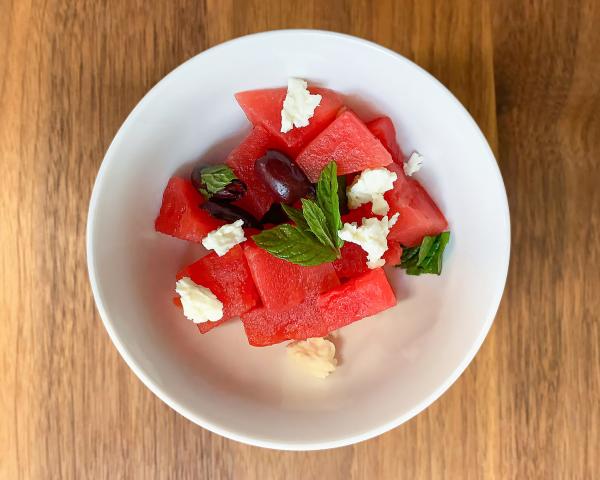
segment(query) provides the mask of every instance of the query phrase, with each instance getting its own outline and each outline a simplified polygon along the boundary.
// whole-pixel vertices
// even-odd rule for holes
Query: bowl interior
[[[252,35],[218,46],[190,60],[166,77],[142,100],[119,131],[104,160],[93,192],[88,229],[88,262],[96,301],[111,337],[130,366],[157,395],[193,421],[226,436],[257,445],[294,449],[323,448],[351,443],[382,432],[413,416],[441,394],[459,375],[479,348],[496,312],[505,281],[509,247],[508,211],[503,183],[491,151],[473,120],[451,94],[427,73],[400,56],[360,39],[322,32],[290,31]],[[325,381],[305,377],[286,362],[285,347],[251,348],[246,342],[241,323],[234,321],[202,337],[171,303],[176,271],[199,256],[202,249],[154,232],[153,225],[168,178],[176,173],[186,174],[197,161],[220,162],[250,129],[232,94],[241,90],[284,85],[290,75],[345,93],[348,105],[368,119],[379,113],[389,115],[397,127],[400,145],[406,154],[416,149],[425,156],[424,168],[417,174],[448,217],[452,234],[442,276],[408,277],[391,267],[388,271],[400,301],[395,308],[342,329],[337,341],[342,365]]]

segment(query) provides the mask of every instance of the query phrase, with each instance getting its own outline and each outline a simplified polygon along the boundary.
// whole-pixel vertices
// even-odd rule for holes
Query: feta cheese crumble
[[[301,79],[291,78],[288,81],[288,87],[286,96],[283,103],[283,108],[281,111],[281,132],[285,133],[295,128],[306,127],[309,123],[309,119],[313,116],[316,108],[320,103],[322,98],[320,94],[311,95],[307,88],[307,82]]]
[[[388,248],[387,239],[390,230],[397,221],[399,214],[395,213],[389,220],[386,215],[380,220],[377,218],[363,218],[362,224],[359,228],[356,223],[345,223],[343,227],[339,232],[339,237],[343,240],[357,244],[362,247],[367,254],[367,266],[371,269],[377,268],[384,265],[386,261],[381,258]]]
[[[238,244],[246,240],[242,226],[244,221],[240,219],[230,224],[227,224],[209,233],[202,241],[204,247],[209,250],[214,250],[218,256],[223,256],[232,248]]]
[[[389,206],[383,195],[386,192],[393,189],[393,184],[397,179],[397,174],[382,167],[373,169],[364,169],[361,173],[347,189],[347,193],[348,205],[350,209],[355,209],[366,203],[372,202],[372,210],[374,214],[381,215],[386,215],[389,210]]]
[[[421,169],[423,163],[424,157],[416,151],[414,151],[409,158],[403,165],[404,171],[407,176],[411,176],[417,172]]]
[[[287,353],[289,358],[298,366],[308,374],[318,378],[325,378],[334,371],[337,365],[337,361],[335,358],[335,345],[329,340],[322,338],[310,338],[306,340],[297,341],[290,343],[287,347]]]
[[[214,294],[210,289],[197,284],[187,276],[177,281],[175,290],[179,294],[184,314],[187,318],[195,323],[202,323],[208,321],[217,321],[223,319],[223,304]]]

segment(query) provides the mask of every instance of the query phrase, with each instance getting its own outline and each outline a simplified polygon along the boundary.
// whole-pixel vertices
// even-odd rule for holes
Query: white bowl
[[[330,32],[295,30],[261,33],[236,39],[205,51],[171,72],[140,101],[121,127],[104,158],[92,193],[87,228],[88,267],[95,300],[109,335],[128,365],[157,396],[191,421],[226,437],[257,446],[294,450],[309,450],[343,446],[368,439],[400,425],[427,407],[451,385],[469,364],[485,338],[499,305],[507,273],[510,243],[508,205],[501,175],[488,144],[473,119],[449,91],[425,71],[398,54],[365,40]],[[403,151],[417,150],[425,156],[424,168],[415,176],[425,184],[449,220],[452,235],[441,276],[408,277],[398,269],[388,271],[400,303],[394,308],[341,330],[341,367],[325,381],[304,376],[287,363],[284,345],[257,349],[248,345],[240,322],[233,321],[203,336],[171,303],[176,271],[199,255],[199,248],[155,232],[153,226],[166,182],[174,173],[186,173],[197,160],[220,161],[250,128],[233,95],[236,91],[283,85],[292,75],[346,94],[348,104],[362,115],[387,114],[394,120]]]

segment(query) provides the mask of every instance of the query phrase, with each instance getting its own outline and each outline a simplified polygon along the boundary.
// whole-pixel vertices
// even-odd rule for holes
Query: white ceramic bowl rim
[[[144,384],[165,403],[191,421],[211,431],[227,438],[251,445],[267,448],[286,450],[316,450],[340,447],[360,442],[375,437],[396,427],[421,412],[442,395],[457,379],[470,363],[481,346],[492,324],[500,303],[508,271],[510,247],[510,221],[508,205],[502,177],[491,150],[483,134],[468,112],[447,88],[422,68],[399,54],[372,42],[352,36],[334,32],[318,30],[297,29],[293,30],[278,30],[257,33],[233,39],[206,50],[188,60],[176,68],[155,85],[140,101],[128,116],[120,128],[107,151],[96,178],[89,206],[86,239],[87,262],[92,290],[97,307],[105,327],[112,341],[127,364]],[[469,121],[487,147],[489,155],[486,161],[491,161],[504,197],[503,220],[509,227],[506,232],[507,237],[504,242],[507,251],[498,252],[498,256],[505,260],[500,276],[502,283],[495,298],[490,302],[487,316],[480,329],[479,335],[452,374],[430,395],[409,411],[388,422],[357,435],[332,441],[309,443],[289,443],[275,442],[265,438],[252,437],[230,429],[222,424],[210,421],[202,416],[190,411],[167,393],[161,390],[148,373],[133,360],[127,347],[115,329],[105,307],[104,302],[96,277],[94,251],[92,243],[95,209],[99,196],[100,187],[106,180],[106,173],[115,157],[111,154],[118,144],[123,141],[123,131],[136,117],[141,108],[173,74],[208,51],[214,52],[237,42],[241,42],[250,37],[271,37],[273,41],[281,35],[306,35],[341,38],[384,53],[397,61],[403,62],[420,71],[444,90]]]

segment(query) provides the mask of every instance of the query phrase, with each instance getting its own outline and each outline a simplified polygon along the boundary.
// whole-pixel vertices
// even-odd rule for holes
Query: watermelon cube
[[[241,316],[249,343],[254,346],[265,346],[293,339],[302,339],[325,336],[333,331],[365,317],[373,315],[393,306],[396,304],[396,298],[383,270],[379,268],[362,274],[339,286],[305,302],[283,310],[273,311],[267,308],[258,308]]]
[[[285,309],[303,302],[310,297],[315,297],[322,292],[339,285],[339,280],[331,263],[308,267],[297,265],[278,258],[258,247],[251,241],[244,244],[244,251],[254,281],[263,304],[267,308],[273,310]]]
[[[307,126],[300,128],[295,128],[285,133],[281,133],[281,112],[288,88],[278,88],[246,91],[237,93],[235,97],[249,120],[255,126],[260,125],[266,129],[278,143],[278,148],[293,157],[334,119],[338,111],[342,106],[342,100],[335,91],[316,87],[309,87],[309,91],[313,94],[320,94],[322,98]]]
[[[155,227],[156,231],[181,239],[193,242],[200,242],[210,232],[225,224],[198,207],[205,201],[203,196],[197,192],[190,181],[179,177],[171,177],[164,191],[162,203],[159,214],[155,221]]]
[[[388,250],[384,253],[383,258],[387,264],[385,265],[395,266],[400,263],[403,250],[400,243],[392,240],[388,240]]]
[[[370,271],[367,265],[367,253],[359,245],[346,241],[341,249],[341,258],[334,261],[333,266],[340,280],[344,281]],[[402,253],[402,249],[399,243],[394,241],[388,241],[388,250],[384,253],[383,258],[387,265],[393,266],[399,264]]]
[[[367,253],[357,244],[346,241],[341,249],[341,257],[333,262],[333,266],[338,276],[342,281],[356,276],[366,272],[370,269],[367,266]]]
[[[216,322],[205,322],[198,324],[199,332],[204,333],[232,318],[243,314],[261,303],[251,275],[241,246],[234,247],[223,256],[219,257],[213,252],[181,270],[176,276],[178,280],[184,277],[188,277],[197,284],[209,288],[222,303],[224,307],[223,318]]]
[[[265,155],[267,150],[273,148],[274,145],[272,136],[263,128],[259,126],[253,129],[238,147],[233,150],[227,158],[225,163],[233,170],[237,177],[245,183],[247,187],[247,192],[242,198],[233,203],[250,213],[259,220],[269,209],[275,200],[273,193],[258,175],[254,171],[255,162],[260,158]]]
[[[312,325],[299,325],[296,338],[306,338],[326,335],[330,332],[366,317],[374,315],[396,305],[396,297],[383,269],[377,268],[355,277],[346,283],[330,291],[323,294],[319,297],[317,306],[322,315],[323,322],[316,322]]]
[[[398,176],[393,189],[385,193],[384,197],[390,206],[389,216],[399,212],[399,218],[388,235],[388,239],[398,242],[404,246],[415,246],[420,244],[425,235],[436,235],[448,229],[448,224],[443,214],[429,195],[419,182],[405,175],[402,166],[394,164],[387,167],[388,169],[396,172]]]
[[[367,168],[377,168],[392,163],[392,158],[390,154],[381,143],[369,130],[363,122],[351,111],[346,111],[338,117],[310,143],[302,150],[296,159],[296,163],[303,169],[309,179],[313,182],[317,181],[323,168],[332,160],[336,161],[339,175],[362,171]]]
[[[361,224],[363,218],[368,218],[376,216],[372,211],[372,207],[371,203],[367,203],[362,205],[355,209],[349,210],[347,214],[342,215],[342,223],[351,223],[355,222]]]
[[[403,156],[399,145],[397,141],[395,128],[390,118],[385,116],[374,119],[366,124],[368,129],[372,132],[375,137],[379,139],[382,144],[390,153],[394,162],[399,163],[403,162]]]
[[[255,346],[266,346],[276,344],[294,338],[288,330],[293,331],[295,324],[310,324],[320,317],[317,308],[317,298],[313,297],[304,302],[282,310],[274,310],[264,307],[260,307],[250,311],[241,316],[247,338],[250,345]]]

